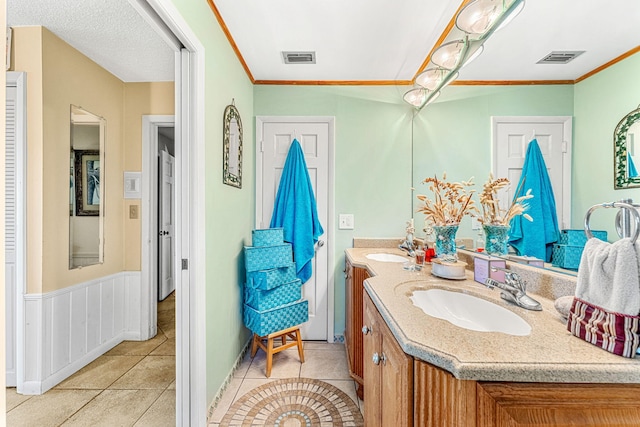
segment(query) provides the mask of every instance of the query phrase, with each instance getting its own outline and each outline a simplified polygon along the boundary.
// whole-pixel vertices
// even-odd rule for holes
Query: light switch
[[[354,215],[352,214],[339,214],[339,229],[354,229]]]

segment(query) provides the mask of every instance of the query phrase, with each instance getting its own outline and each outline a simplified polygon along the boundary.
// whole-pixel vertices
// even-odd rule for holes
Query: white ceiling
[[[456,0],[326,0],[313,2],[308,0],[214,0],[218,9],[255,81],[406,81],[412,79],[444,30],[460,3]],[[574,80],[628,51],[640,45],[640,2],[633,0],[598,1],[592,0],[528,0],[522,13],[507,27],[494,34],[486,44],[484,53],[461,71],[460,80]],[[7,25],[43,25],[125,82],[173,80],[173,51],[139,15],[129,3],[134,0],[7,0]],[[584,54],[567,65],[538,65],[537,61],[553,50],[586,50]],[[285,65],[280,52],[293,50],[316,51],[317,64]],[[212,11],[211,26],[218,25]]]

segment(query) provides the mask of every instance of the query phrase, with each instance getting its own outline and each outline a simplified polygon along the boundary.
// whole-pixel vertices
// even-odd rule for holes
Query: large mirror
[[[72,105],[70,111],[70,134],[69,235],[69,269],[73,269],[103,263],[103,239],[104,185],[102,185],[104,172],[104,145],[106,126],[105,119],[80,107]]]
[[[622,189],[627,188],[640,187],[640,174],[637,168],[640,167],[640,147],[636,146],[640,143],[640,107],[625,116],[619,123],[616,128],[614,134],[614,160],[615,164],[614,173],[614,185],[615,189]]]

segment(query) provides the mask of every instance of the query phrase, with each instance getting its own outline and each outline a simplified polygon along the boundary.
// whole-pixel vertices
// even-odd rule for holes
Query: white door
[[[555,198],[558,219],[560,228],[570,228],[571,152],[572,124],[571,117],[562,116],[558,117],[492,117],[493,141],[493,171],[494,177],[507,177],[511,183],[508,195],[503,194],[500,201],[501,205],[506,207],[512,200],[521,174],[528,145],[533,138],[537,140],[547,168]]]
[[[6,90],[5,168],[5,311],[5,375],[6,386],[17,387],[21,392],[23,377],[21,359],[24,355],[21,350],[23,337],[21,333],[23,325],[19,320],[22,316],[23,307],[21,303],[26,280],[25,257],[26,232],[25,221],[26,163],[25,159],[26,141],[26,108],[25,73],[8,72]]]
[[[16,103],[16,87],[6,87],[6,120],[5,171],[5,300],[6,318],[5,331],[6,379],[6,386],[16,386],[16,281],[17,277],[16,264],[16,184],[17,177],[16,164],[16,142],[15,125]]]
[[[333,340],[333,312],[329,313],[333,305],[330,296],[328,280],[328,250],[330,239],[330,228],[328,222],[330,181],[329,162],[333,132],[333,120],[325,118],[318,119],[308,118],[257,118],[257,138],[259,150],[257,181],[257,212],[256,219],[258,228],[268,228],[270,223],[279,182],[290,145],[295,137],[300,143],[305,156],[305,160],[316,199],[319,220],[325,232],[319,239],[316,249],[315,257],[312,261],[313,275],[303,286],[303,297],[309,301],[309,321],[301,327],[302,338],[306,340]]]
[[[162,302],[175,288],[174,279],[174,265],[173,261],[174,253],[174,221],[173,214],[174,192],[174,157],[162,149],[159,156],[158,215],[159,232],[158,243],[158,281],[159,285],[158,298]]]

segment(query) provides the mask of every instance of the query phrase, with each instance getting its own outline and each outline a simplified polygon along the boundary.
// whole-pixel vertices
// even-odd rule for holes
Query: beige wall
[[[125,83],[125,92],[124,145],[124,163],[126,171],[141,171],[142,167],[142,115],[174,115],[174,82],[155,82],[153,83]],[[124,246],[125,262],[124,269],[130,271],[137,271],[141,269],[141,199],[127,199],[125,203],[124,234]],[[130,205],[137,205],[139,212],[138,219],[130,219],[128,214]]]
[[[27,71],[28,142],[27,227],[27,293],[49,292],[125,270],[140,270],[140,219],[128,220],[128,205],[141,204],[139,200],[127,201],[123,200],[123,171],[141,171],[141,122],[143,114],[173,114],[173,83],[140,83],[126,84],[93,62],[43,27],[19,27],[14,29],[13,40],[14,71]],[[106,119],[105,159],[103,164],[104,202],[104,263],[75,270],[68,270],[68,245],[69,227],[68,204],[68,179],[70,132],[69,116],[72,103]]]

